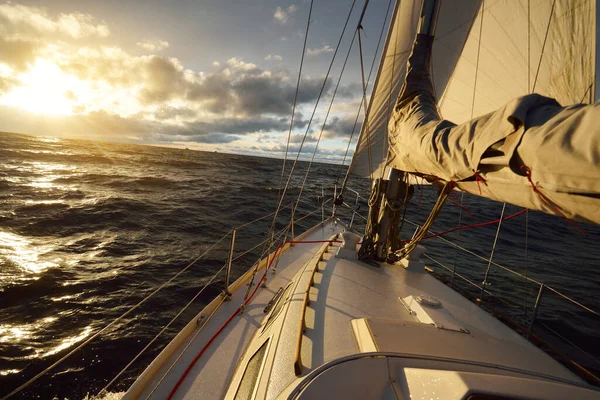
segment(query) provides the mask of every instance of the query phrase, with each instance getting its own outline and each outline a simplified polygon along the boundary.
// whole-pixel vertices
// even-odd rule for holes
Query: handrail
[[[586,306],[548,285],[539,281],[519,273],[511,269],[496,262],[492,261],[492,265],[511,273],[521,278],[525,279],[529,282],[534,283],[540,286],[543,285],[547,289],[562,297],[567,300],[576,305],[595,315],[600,317],[600,313]],[[458,249],[474,256],[487,262],[489,260],[482,256],[446,239],[442,237],[437,236],[435,237]],[[415,223],[405,219],[405,223],[406,222],[416,227],[420,226]],[[435,235],[435,233],[431,231],[427,231],[433,235]]]
[[[306,327],[305,320],[306,309],[310,302],[310,289],[314,283],[314,275],[319,269],[319,264],[323,259],[324,254],[331,245],[332,241],[336,239],[337,234],[331,236],[329,241],[322,246],[313,258],[313,260],[316,258],[314,265],[311,270],[307,285],[303,295],[301,315],[300,318],[300,322],[297,334],[294,362],[294,371],[296,376],[301,375],[303,366],[301,357],[302,341]]]
[[[354,193],[361,199],[365,201],[368,201],[368,199],[364,198],[360,193],[353,189],[347,186],[346,185],[345,189],[350,191]]]

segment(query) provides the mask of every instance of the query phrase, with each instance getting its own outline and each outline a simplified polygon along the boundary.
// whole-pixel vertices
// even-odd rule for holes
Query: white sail
[[[442,117],[455,123],[460,123],[500,108],[511,100],[527,93],[534,92],[554,98],[563,105],[594,102],[595,88],[596,0],[488,0],[484,2],[477,0],[444,0],[440,11],[433,51],[433,79]],[[418,0],[413,2],[400,2],[394,15],[379,72],[371,97],[368,114],[368,123],[364,124],[350,169],[351,174],[364,177],[382,175],[388,148],[387,126],[395,100],[405,75],[405,64],[414,40],[422,3]]]

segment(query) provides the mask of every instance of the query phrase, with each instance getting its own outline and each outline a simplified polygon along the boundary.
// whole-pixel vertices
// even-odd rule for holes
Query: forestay
[[[444,0],[441,7],[433,50],[433,79],[439,107],[442,117],[457,124],[497,109],[519,96],[533,92],[554,98],[562,105],[593,102],[595,89],[596,0],[487,0],[483,9],[479,0]],[[422,1],[398,1],[390,25],[390,30],[369,106],[367,122],[363,126],[350,169],[352,175],[378,177],[382,175],[388,150],[388,123],[397,95],[405,77],[406,63],[416,32]]]

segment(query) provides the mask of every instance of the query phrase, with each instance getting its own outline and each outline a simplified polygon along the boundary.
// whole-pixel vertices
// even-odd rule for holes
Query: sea
[[[226,262],[231,244],[231,229],[237,226],[232,270],[233,280],[259,260],[273,223],[275,232],[284,231],[290,218],[291,205],[300,199],[295,216],[296,235],[332,215],[332,198],[342,182],[348,166],[298,161],[291,178],[276,222],[272,214],[294,162],[288,160],[282,181],[282,160],[277,159],[174,148],[4,133],[0,133],[0,398],[45,369],[44,375],[13,397],[19,399],[92,399],[170,322]],[[442,235],[447,241],[434,237],[423,241],[428,250],[427,265],[437,277],[473,298],[481,296],[481,282],[486,281],[484,300],[521,325],[530,326],[540,286],[528,278],[544,284],[532,331],[588,369],[600,373],[600,318],[598,314],[600,227],[578,223],[578,229],[563,218],[530,211],[502,222],[490,265],[498,224],[483,224],[501,218],[502,204],[467,194],[454,193],[431,229],[440,233],[458,226],[485,225]],[[152,345],[100,397],[118,399],[175,334],[223,289],[224,277],[221,273]],[[364,232],[370,186],[368,179],[350,178],[343,205],[337,208],[336,215],[359,233]],[[425,221],[436,198],[436,189],[428,185],[417,185],[406,210],[406,222],[402,224],[401,237],[409,240],[416,227]],[[120,316],[196,259],[191,267],[125,317],[50,370],[50,366]],[[506,205],[504,217],[520,212],[520,207]]]

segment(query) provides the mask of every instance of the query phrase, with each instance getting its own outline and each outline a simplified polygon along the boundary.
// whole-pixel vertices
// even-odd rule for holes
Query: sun
[[[56,64],[46,59],[38,58],[32,67],[27,71],[17,76],[21,84],[0,99],[0,104],[17,107],[34,113],[50,115],[72,115],[74,106],[78,104],[76,93],[86,89],[82,87],[82,82],[77,78],[64,73]]]

